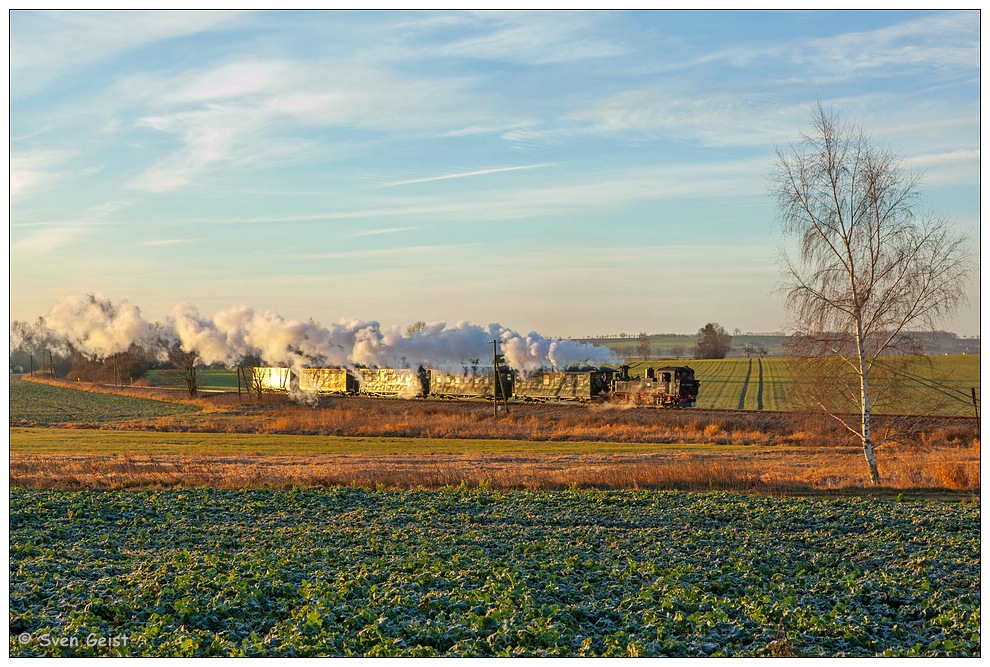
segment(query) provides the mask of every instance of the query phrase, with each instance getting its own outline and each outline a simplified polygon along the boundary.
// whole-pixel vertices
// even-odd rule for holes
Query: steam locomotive
[[[657,407],[695,407],[700,384],[690,367],[682,366],[647,367],[644,377],[629,375],[629,366],[623,366],[618,370],[602,367],[556,370],[518,371],[502,366],[463,366],[455,371],[421,367],[417,369],[375,368],[304,368],[300,375],[290,368],[274,367],[255,368],[255,378],[265,390],[315,392],[319,394],[415,398],[513,400],[530,402],[563,401],[605,401]]]

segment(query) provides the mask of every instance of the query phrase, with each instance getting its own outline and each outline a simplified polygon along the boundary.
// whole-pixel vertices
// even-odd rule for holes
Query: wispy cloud
[[[166,39],[216,29],[239,18],[243,12],[221,11],[180,12],[176,11],[55,11],[43,12],[18,10],[10,13],[10,81],[12,94],[34,90],[68,72],[76,70],[88,64],[137,47]]]
[[[10,247],[12,255],[21,254],[36,255],[48,253],[60,248],[68,246],[78,241],[80,237],[89,231],[88,225],[80,223],[70,223],[57,226],[49,226],[31,233],[17,240],[12,240]]]
[[[119,87],[120,97],[144,100],[143,106],[156,112],[141,116],[136,125],[178,138],[181,146],[136,176],[129,184],[134,189],[161,192],[178,188],[226,165],[268,167],[279,162],[296,162],[332,154],[338,147],[325,148],[317,141],[293,141],[292,132],[310,133],[313,128],[343,128],[398,132],[411,128],[442,127],[463,116],[462,80],[400,76],[388,70],[341,64],[329,78],[323,65],[294,60],[272,61],[250,60],[219,65],[197,73],[185,72],[170,79],[151,80],[146,76],[129,80]]]
[[[142,245],[154,247],[157,246],[168,246],[195,243],[201,239],[161,239],[159,240],[155,240],[143,242]]]
[[[337,252],[293,255],[291,259],[304,259],[308,260],[321,259],[336,259],[341,260],[350,259],[373,260],[379,259],[388,260],[406,257],[419,257],[425,255],[448,254],[456,251],[480,246],[476,243],[465,243],[463,244],[450,244],[428,245],[343,251]]]
[[[397,181],[385,184],[380,187],[391,187],[453,179],[480,176],[506,172],[543,168],[553,166],[555,166],[553,162],[537,164],[508,167],[494,168],[464,172],[459,172],[437,176]]]
[[[348,235],[347,238],[358,238],[392,234],[418,230],[420,227],[391,227],[393,228],[376,229],[359,232]]]
[[[131,200],[122,199],[105,202],[90,207],[76,215],[66,219],[25,222],[11,222],[11,252],[41,255],[72,244],[78,243],[96,230],[113,224],[117,214],[133,205]]]
[[[78,151],[62,149],[41,149],[25,153],[11,154],[10,159],[10,198],[18,198],[33,192],[48,189],[55,186],[66,170],[66,163],[78,156]]]
[[[511,11],[507,12],[479,12],[461,15],[461,32],[471,36],[453,40],[434,49],[442,56],[504,61],[531,64],[542,64],[572,62],[614,57],[629,53],[633,49],[620,41],[603,35],[601,24],[610,20],[605,12],[562,12]]]
[[[849,31],[822,38],[766,41],[756,40],[712,51],[696,58],[683,60],[675,67],[688,68],[706,63],[724,62],[738,68],[748,68],[780,63],[801,71],[806,81],[809,75],[837,81],[862,76],[868,71],[887,78],[901,72],[906,68],[916,66],[971,69],[979,66],[980,32],[980,16],[978,10],[931,15],[872,30]],[[809,74],[808,65],[813,67]]]
[[[708,145],[733,146],[771,145],[804,125],[808,108],[806,104],[782,103],[780,98],[768,93],[700,90],[689,84],[678,86],[661,86],[622,92],[569,115],[570,120],[586,123],[583,128],[571,128],[574,133],[608,133],[634,132],[649,138],[653,136],[667,136]]]

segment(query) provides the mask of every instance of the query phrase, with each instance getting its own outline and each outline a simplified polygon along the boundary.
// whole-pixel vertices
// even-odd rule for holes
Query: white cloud
[[[479,246],[475,243],[466,243],[464,244],[452,244],[409,246],[394,248],[382,248],[311,254],[295,255],[292,259],[303,259],[307,260],[330,259],[344,260],[349,259],[372,260],[394,260],[404,258],[417,258],[427,255],[444,255]]]
[[[58,149],[43,149],[10,155],[10,198],[19,198],[38,191],[50,189],[56,185],[58,180],[64,176],[65,164],[78,156],[77,151]]]
[[[883,77],[897,76],[907,67],[970,69],[979,68],[980,16],[976,10],[929,15],[873,30],[849,31],[818,39],[788,39],[769,41],[751,41],[712,51],[696,58],[682,60],[672,66],[678,69],[689,69],[704,63],[725,62],[737,68],[765,67],[769,64],[776,63],[803,70],[802,79],[806,82],[811,76],[821,80],[839,81],[854,78],[858,80],[870,72]]]
[[[88,226],[78,223],[72,223],[56,226],[48,226],[33,232],[15,241],[11,241],[10,250],[12,255],[19,254],[35,255],[47,253],[74,243],[88,231]]]
[[[155,247],[156,246],[166,246],[188,244],[196,242],[200,239],[162,239],[158,240],[149,241],[142,243],[142,245]]]
[[[421,227],[393,227],[391,228],[375,229],[354,233],[347,236],[347,238],[359,238],[400,233],[417,230]]]
[[[217,29],[239,18],[243,12],[219,11],[58,11],[44,12],[17,10],[10,13],[10,79],[12,95],[40,88],[60,76],[94,62],[137,47],[162,40]]]
[[[382,187],[390,187],[431,182],[436,181],[460,178],[480,176],[513,171],[534,169],[554,166],[553,163],[542,163],[540,164],[525,165],[510,167],[493,168],[464,172],[460,172],[438,176],[397,181],[383,185]]]
[[[455,79],[407,78],[383,70],[340,64],[329,75],[324,63],[295,61],[261,62],[250,60],[213,66],[195,74],[184,73],[173,78],[153,80],[146,76],[125,81],[118,89],[120,98],[141,100],[144,107],[155,110],[137,120],[137,125],[177,137],[181,145],[130,181],[131,188],[160,192],[176,189],[227,163],[270,167],[277,160],[299,161],[327,155],[318,140],[294,141],[293,133],[321,127],[346,127],[392,132],[450,125],[450,118],[463,115],[462,81]],[[294,149],[285,150],[286,140]]]
[[[536,64],[560,63],[614,57],[630,53],[632,49],[617,40],[602,36],[601,24],[609,19],[606,13],[524,11],[520,12],[483,12],[459,15],[461,33],[477,33],[472,36],[453,40],[431,50],[438,55],[472,59],[496,60],[519,63]]]
[[[588,123],[582,131],[601,133],[629,132],[664,135],[681,142],[688,141],[717,146],[769,146],[787,136],[786,132],[804,125],[808,107],[804,104],[786,103],[776,96],[763,93],[714,92],[688,87],[657,86],[620,93],[569,115],[572,120]]]

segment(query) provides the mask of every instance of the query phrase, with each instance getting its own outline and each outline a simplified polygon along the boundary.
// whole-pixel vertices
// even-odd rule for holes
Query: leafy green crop
[[[133,419],[162,417],[201,410],[197,406],[104,393],[97,393],[26,381],[19,378],[10,378],[10,423],[30,423],[53,424],[75,422],[105,423]]]
[[[149,492],[39,491],[14,488],[10,493],[10,655],[334,655],[599,655],[687,656],[832,655],[980,655],[980,510],[979,505],[753,497],[644,491],[524,492],[448,489],[439,492],[343,489],[273,491],[189,489]],[[90,637],[127,637],[126,646],[86,646]],[[41,639],[76,639],[76,646]]]

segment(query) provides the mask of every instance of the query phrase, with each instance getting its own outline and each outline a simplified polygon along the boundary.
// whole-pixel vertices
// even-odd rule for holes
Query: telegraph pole
[[[498,411],[498,403],[499,395],[501,394],[505,411],[508,415],[508,410],[507,399],[500,369],[500,364],[504,362],[504,358],[499,355],[497,350],[498,340],[494,339],[490,341],[493,345],[493,368],[494,376],[493,381],[494,415],[497,419]]]
[[[980,427],[980,415],[978,401],[975,387],[972,387],[971,390],[972,403],[973,403],[975,415],[977,419],[977,424],[978,430]]]

